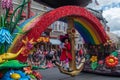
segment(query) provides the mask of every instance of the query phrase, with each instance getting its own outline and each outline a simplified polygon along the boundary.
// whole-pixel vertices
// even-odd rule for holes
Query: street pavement
[[[107,76],[94,74],[90,73],[81,72],[78,76],[74,77],[72,77],[68,75],[60,73],[58,69],[56,68],[50,68],[52,69],[40,70],[40,71],[43,76],[43,80],[120,80],[120,77]]]

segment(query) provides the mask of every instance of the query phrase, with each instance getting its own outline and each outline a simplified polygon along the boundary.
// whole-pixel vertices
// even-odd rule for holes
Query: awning
[[[27,15],[23,9],[21,16],[25,18]],[[20,13],[20,10],[18,10],[18,13]]]
[[[34,16],[36,14],[32,11],[30,11],[30,17]]]
[[[61,43],[61,41],[57,39],[50,39],[50,43],[54,45],[60,45]]]
[[[8,14],[11,15],[13,14],[13,9],[11,9]]]

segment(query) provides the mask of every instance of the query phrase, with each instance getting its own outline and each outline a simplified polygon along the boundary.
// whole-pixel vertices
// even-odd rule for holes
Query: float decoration
[[[2,63],[11,59],[15,59],[23,50],[23,48],[21,48],[16,54],[14,53],[5,53],[0,55],[0,63]]]
[[[116,57],[118,56],[118,52],[116,51],[115,51],[110,54]]]
[[[94,70],[98,67],[98,63],[96,62],[92,62],[91,65],[92,70]]]
[[[38,39],[40,34],[53,22],[63,17],[65,17],[70,18],[68,16],[72,17],[69,19],[67,19],[69,24],[70,28],[70,35],[72,47],[71,54],[72,52],[73,61],[70,62],[70,69],[71,67],[73,71],[71,72],[69,72],[63,69],[62,66],[58,66],[61,72],[69,75],[74,76],[80,73],[83,68],[84,62],[85,62],[85,58],[82,59],[82,63],[77,67],[75,63],[75,59],[74,44],[75,44],[74,39],[75,38],[74,33],[74,26],[76,30],[77,29],[84,39],[86,43],[94,45],[95,44],[97,45],[102,44],[106,42],[106,40],[109,40],[109,37],[105,34],[104,29],[103,29],[101,24],[100,24],[99,20],[96,19],[93,15],[88,12],[87,11],[86,9],[75,6],[64,6],[66,7],[61,7],[55,10],[49,12],[42,16],[42,17],[38,15],[39,16],[32,17],[34,18],[28,19],[31,21],[36,18],[36,21],[33,23],[29,23],[32,24],[32,27],[28,25],[28,27],[26,27],[25,25],[21,27],[23,27],[25,26],[24,30],[31,30],[25,35],[21,37],[17,35],[17,39],[18,38],[23,39],[25,39],[27,36],[30,41],[32,38],[37,40]],[[18,50],[24,46],[24,43],[20,42],[19,41],[19,39],[17,40],[15,37],[14,41],[15,43],[11,46],[14,46],[10,51],[12,52],[13,51],[18,52]],[[9,29],[11,34],[13,34],[14,30],[16,27],[16,25],[20,18],[20,15],[18,15],[18,16],[15,21],[16,21],[15,23],[11,22],[13,21],[12,19],[14,15],[11,16],[10,26],[8,26],[8,30]],[[23,5],[27,3],[25,0],[22,2],[25,3],[21,5],[20,14],[22,13],[23,7]],[[92,60],[92,62],[94,62],[97,60]],[[30,52],[28,51],[28,49],[26,53]],[[17,11],[17,9],[14,10]],[[19,43],[15,42],[18,41],[18,42]],[[14,11],[13,14],[15,13]],[[13,45],[17,45],[15,46]],[[26,54],[25,56],[27,56]],[[6,21],[6,18],[5,19]],[[41,26],[43,27],[40,27]],[[31,28],[28,28],[29,27]],[[34,34],[35,33],[37,34]],[[22,57],[21,58],[22,60]]]
[[[3,15],[1,15],[0,29],[0,47],[1,51],[0,49],[0,54],[2,54],[7,51],[7,47],[6,46],[10,45],[12,42],[12,37],[9,31],[5,26],[5,21],[4,23],[5,20]]]
[[[25,1],[27,0],[23,0],[22,4],[19,4],[21,5],[17,7],[10,16],[8,16],[11,9],[13,9],[13,7],[12,0],[2,0],[1,3],[3,10],[6,10],[4,11],[5,13],[4,14],[6,15],[2,16],[4,15],[0,15],[0,20],[1,18],[0,22],[1,20],[0,25],[0,38],[1,36],[0,41],[1,45],[0,43],[0,49],[2,49],[0,53],[2,54],[6,52],[7,52],[7,50],[11,44],[14,38],[13,35],[14,35],[14,31],[16,28],[17,24],[20,20],[20,17],[22,13],[24,7],[29,1],[30,0]],[[17,16],[15,15],[18,9],[20,9],[20,12]],[[10,20],[11,21],[7,21],[8,17]],[[13,20],[13,17],[15,17],[15,20]],[[4,47],[4,48],[1,47],[5,46]]]
[[[31,66],[29,66],[22,69],[26,72],[25,73],[29,75],[33,78],[37,78],[38,80],[42,80],[42,76],[39,72],[35,71],[33,71]]]
[[[61,19],[59,18],[64,18],[68,20],[68,23],[71,28],[72,27],[69,31],[70,32],[71,44],[74,45],[74,40],[75,36],[73,35],[74,33],[74,29],[77,29],[78,31],[82,36],[85,41],[85,43],[87,43],[93,45],[98,45],[103,44],[108,40],[109,40],[108,34],[107,36],[102,26],[97,18],[90,13],[84,8],[79,7],[75,6],[63,6],[65,7],[61,7],[51,11],[47,13],[42,16],[38,15],[34,17],[29,19],[29,22],[28,20],[23,23],[21,27],[25,27],[23,28],[25,31],[29,30],[29,31],[25,36],[21,37],[18,35],[16,36],[22,38],[20,39],[25,39],[27,36],[29,40],[30,39],[34,38],[35,41],[39,38],[41,33],[51,24],[55,21]],[[82,63],[77,67],[75,63],[75,58],[74,49],[73,51],[74,47],[73,45],[72,47],[72,51],[71,49],[72,57],[74,58],[72,62],[70,63],[70,67],[74,70],[71,72],[66,71],[62,68],[61,67],[63,66],[58,66],[61,72],[66,73],[66,74],[74,76],[75,75],[79,74],[83,68],[83,67],[85,60],[86,59],[83,59],[83,63]],[[16,43],[17,47],[13,47],[9,50],[14,51],[15,48],[15,51],[19,50],[22,46],[23,48],[23,43],[17,43],[19,42],[16,42],[20,40],[15,40],[17,41],[13,41]],[[17,60],[23,61],[21,56],[18,56]],[[69,20],[72,20],[72,24],[69,24],[70,23]],[[33,21],[35,23],[30,23]],[[80,68],[79,66],[82,64],[82,65]],[[70,19],[67,18],[71,17],[70,18]]]
[[[118,58],[114,56],[110,55],[111,56],[107,56],[105,60],[106,66],[110,68],[114,68],[118,63]]]
[[[34,69],[36,70],[36,69],[43,69],[41,67],[37,67],[37,66],[31,66],[27,64],[24,64],[24,63],[19,62],[18,60],[9,60],[9,61],[5,62],[0,65],[0,70],[2,73],[1,73],[1,76],[4,73],[4,70],[11,70],[12,69],[12,71],[15,71],[13,70],[14,68],[15,70],[18,69],[19,71],[21,71],[21,73],[26,75],[26,74],[31,77],[30,78],[33,78],[34,77],[34,78],[40,78],[41,79],[42,77],[40,73],[37,72],[34,72]],[[14,78],[16,78],[16,76],[19,76],[19,74],[14,74],[12,75]],[[6,75],[3,75],[2,80],[6,80]],[[9,74],[7,74],[9,71],[7,71],[7,72],[5,71],[6,73],[5,74],[7,74],[8,76],[10,76]],[[29,78],[26,78],[25,80],[29,80]],[[15,75],[17,75],[15,76]],[[17,72],[17,71],[16,71]],[[23,72],[23,73],[22,72]],[[5,77],[4,76],[5,76]],[[37,77],[36,77],[37,76]],[[1,77],[0,77],[1,78]],[[8,77],[9,78],[9,77]],[[25,78],[25,77],[24,77]]]
[[[6,11],[4,11],[5,16],[1,15],[0,16],[0,72],[1,70],[0,76],[0,80],[19,80],[17,79],[22,80],[30,80],[30,76],[26,74],[23,70],[23,68],[29,66],[28,64],[24,64],[24,63],[17,61],[19,60],[14,60],[18,55],[22,54],[22,52],[26,49],[24,48],[28,49],[28,51],[32,49],[34,44],[33,39],[30,40],[26,39],[28,41],[23,40],[24,45],[25,43],[24,47],[20,48],[19,50],[15,52],[7,50],[12,46],[10,45],[14,44],[13,41],[14,39],[15,41],[16,34],[18,35],[22,34],[23,35],[25,34],[25,30],[23,33],[23,30],[18,26],[17,25],[21,18],[21,17],[24,7],[30,0],[23,0],[21,4],[16,8],[15,9],[15,10],[11,12],[9,11],[13,10],[13,8],[12,0],[3,0],[1,1],[2,5],[2,8]],[[34,66],[32,66],[32,69],[41,69],[41,68]],[[17,15],[15,15],[18,11],[19,9],[19,14]],[[35,75],[35,77],[40,78],[40,77]],[[14,20],[13,21],[13,16],[16,19]],[[36,73],[38,74],[37,71]],[[16,70],[17,69],[19,70]]]
[[[49,38],[50,37],[39,37],[37,40],[37,42],[45,42],[46,43],[50,41]]]
[[[2,76],[1,80],[30,80],[30,76],[25,74],[23,71],[19,70],[9,70],[9,71],[5,73],[3,77]]]
[[[26,74],[31,74],[32,73],[31,66],[29,66],[22,69],[24,70]]]
[[[42,80],[42,74],[41,76],[40,72],[34,71],[32,73],[37,79],[38,80]]]
[[[5,62],[1,64],[0,63],[0,67],[1,71],[3,69],[10,69],[8,68],[16,69],[20,69],[24,67],[27,67],[29,65],[25,64],[24,64],[20,62],[17,60],[12,60]],[[15,64],[15,65],[14,66],[14,64]]]
[[[90,59],[90,60],[92,63],[97,62],[97,56],[92,56]]]
[[[4,9],[12,9],[13,7],[12,0],[2,0],[1,2],[3,10]]]
[[[98,63],[99,65],[103,65],[104,64],[103,60],[99,60]]]
[[[31,53],[35,43],[32,38],[30,41],[26,36],[26,39],[21,41],[24,43],[23,49],[24,48],[23,52],[21,53],[23,56],[27,56]]]
[[[7,44],[11,44],[12,42],[12,37],[10,33],[7,29],[3,28],[1,28],[0,31],[0,43],[2,44],[6,42]]]
[[[91,67],[93,71],[94,70],[98,67],[97,56],[92,56],[90,59],[91,63]]]

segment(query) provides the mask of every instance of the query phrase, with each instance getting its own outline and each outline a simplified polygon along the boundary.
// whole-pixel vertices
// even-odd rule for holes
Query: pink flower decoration
[[[40,72],[34,71],[32,73],[37,79],[38,80],[42,80],[42,74],[41,76]]]
[[[101,61],[97,62],[101,65],[103,64],[103,60],[99,60]]]
[[[1,2],[3,10],[4,9],[12,9],[13,7],[12,0],[2,0]]]

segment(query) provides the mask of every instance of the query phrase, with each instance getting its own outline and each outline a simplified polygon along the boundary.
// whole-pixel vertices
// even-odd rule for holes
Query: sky
[[[120,36],[120,5],[120,0],[97,0],[97,1],[99,5],[96,4],[95,1],[96,0],[92,0],[94,1],[86,7],[88,7],[98,10],[103,9],[103,17],[108,21],[107,25],[110,27],[110,31],[113,33],[118,34],[116,35]],[[111,7],[115,5],[112,4],[117,4],[117,6],[119,6],[119,7],[114,7],[113,8]],[[106,8],[104,7],[107,6]]]

